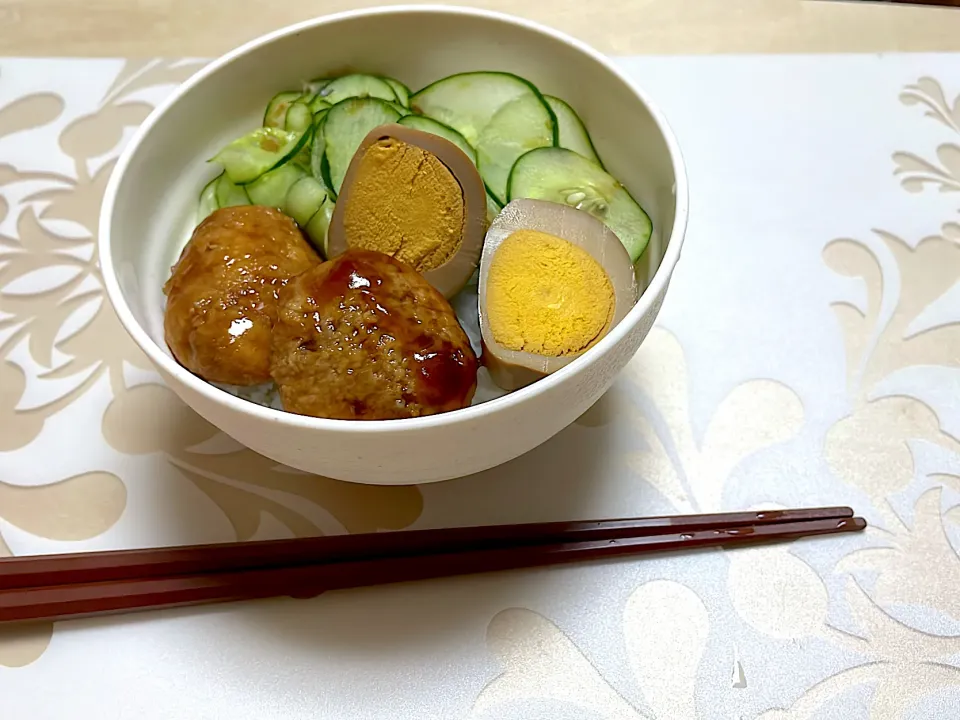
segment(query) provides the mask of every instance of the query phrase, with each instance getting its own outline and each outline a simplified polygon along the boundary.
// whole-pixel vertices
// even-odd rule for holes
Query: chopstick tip
[[[850,531],[863,531],[868,525],[865,519],[861,517],[853,517],[844,521],[843,528]]]

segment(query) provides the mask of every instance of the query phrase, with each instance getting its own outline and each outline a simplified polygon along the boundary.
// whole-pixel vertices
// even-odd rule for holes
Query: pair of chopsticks
[[[694,548],[751,544],[863,530],[867,524],[847,507],[833,507],[592,521],[542,523],[364,534],[108,552],[0,558],[0,622],[47,620],[281,596],[310,597],[329,590]]]

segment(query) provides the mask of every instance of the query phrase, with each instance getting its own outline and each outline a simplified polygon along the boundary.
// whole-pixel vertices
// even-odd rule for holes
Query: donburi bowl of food
[[[128,145],[111,176],[101,212],[99,250],[107,293],[124,327],[178,396],[208,421],[251,449],[294,468],[338,479],[375,484],[427,483],[475,473],[509,461],[552,437],[595,403],[633,356],[656,319],[680,253],[687,222],[687,180],[678,144],[660,112],[607,58],[580,42],[529,21],[476,9],[398,5],[330,15],[272,32],[222,56],[192,77],[151,115]]]

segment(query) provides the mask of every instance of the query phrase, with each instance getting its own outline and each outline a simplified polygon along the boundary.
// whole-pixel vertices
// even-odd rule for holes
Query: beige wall
[[[608,53],[841,52],[960,50],[960,9],[898,6],[871,3],[797,0],[524,0],[463,0],[457,3],[514,12],[572,33]],[[375,4],[358,0],[301,0],[274,2],[255,0],[0,0],[0,55],[212,56],[270,29],[321,14]],[[585,23],[587,11],[592,19]],[[380,4],[398,4],[385,0]]]

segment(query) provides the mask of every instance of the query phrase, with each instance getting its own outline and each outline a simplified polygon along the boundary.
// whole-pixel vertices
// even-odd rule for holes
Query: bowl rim
[[[564,382],[569,377],[584,371],[621,341],[652,307],[654,299],[664,291],[679,259],[688,220],[688,182],[681,150],[672,130],[658,106],[606,56],[586,43],[560,31],[533,21],[504,13],[471,7],[424,4],[402,4],[371,7],[324,15],[280,28],[253,39],[220,56],[195,73],[159,104],[139,127],[122,152],[108,180],[100,212],[97,245],[105,291],[123,327],[149,359],[162,371],[213,403],[266,422],[287,424],[300,428],[336,433],[397,433],[466,423],[519,404]],[[667,146],[674,174],[675,209],[673,227],[658,269],[634,306],[617,326],[598,343],[568,365],[532,384],[494,399],[453,411],[420,417],[383,420],[350,420],[319,418],[279,410],[242,399],[216,387],[185,369],[163,350],[135,318],[123,295],[111,255],[111,225],[118,191],[132,158],[150,131],[186,92],[233,61],[262,47],[313,28],[359,18],[419,13],[428,13],[479,18],[508,24],[550,37],[590,57],[623,82],[646,106]]]

